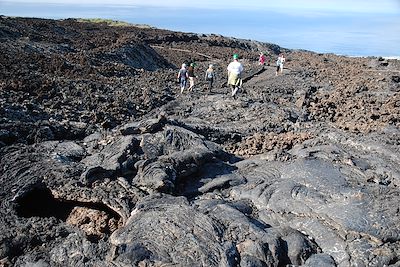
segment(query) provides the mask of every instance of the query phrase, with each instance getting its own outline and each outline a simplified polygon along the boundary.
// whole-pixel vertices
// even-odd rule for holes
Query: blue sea
[[[400,57],[400,13],[386,14],[344,13],[332,13],[316,12],[304,13],[263,10],[201,9],[130,6],[110,5],[106,6],[94,5],[48,4],[17,3],[3,0],[0,4],[0,15],[12,16],[51,18],[55,19],[74,18],[103,18],[124,21],[137,24],[146,24],[159,28],[185,32],[212,34],[219,34],[230,37],[255,40],[274,44],[291,49],[301,49],[324,53],[331,53],[352,56],[369,56]]]

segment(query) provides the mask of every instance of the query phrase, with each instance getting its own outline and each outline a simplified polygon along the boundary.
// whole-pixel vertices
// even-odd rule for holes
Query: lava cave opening
[[[101,203],[88,203],[73,201],[64,201],[56,199],[54,197],[49,189],[45,187],[36,187],[31,190],[17,201],[18,204],[16,210],[18,216],[27,218],[34,217],[54,217],[64,221],[66,221],[69,216],[74,208],[75,207],[85,207],[105,212],[110,215],[110,217],[116,218],[118,220],[120,219],[120,215],[105,205]]]

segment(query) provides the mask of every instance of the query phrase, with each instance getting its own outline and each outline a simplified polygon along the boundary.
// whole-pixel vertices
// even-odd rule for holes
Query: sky
[[[400,0],[278,0],[274,1],[262,0],[243,1],[227,0],[205,0],[199,1],[177,0],[118,0],[32,0],[13,0],[14,3],[44,3],[67,4],[85,4],[108,5],[152,6],[165,7],[189,7],[200,8],[223,9],[261,9],[298,10],[321,11],[344,12],[377,13],[396,13],[400,15]]]
[[[204,0],[200,1],[178,0],[0,0],[0,15],[57,19],[72,18],[101,18],[125,21],[135,24],[145,24],[164,29],[186,32],[215,34],[272,43],[291,49],[304,49],[318,52],[357,56],[400,56],[400,0],[239,0]]]

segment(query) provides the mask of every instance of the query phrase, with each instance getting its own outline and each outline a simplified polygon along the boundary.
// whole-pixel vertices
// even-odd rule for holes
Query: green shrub
[[[113,20],[111,19],[93,18],[81,18],[76,20],[79,22],[85,22],[96,23],[105,24],[109,26],[132,26],[144,28],[152,28],[151,26],[143,24],[134,24],[122,21]]]

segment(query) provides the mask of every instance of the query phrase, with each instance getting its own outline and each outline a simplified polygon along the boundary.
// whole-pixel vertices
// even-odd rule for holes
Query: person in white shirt
[[[234,54],[233,57],[233,62],[230,63],[227,68],[228,72],[228,85],[230,85],[232,90],[232,95],[234,98],[237,92],[240,88],[242,83],[241,75],[243,71],[243,66],[238,60],[239,57],[238,54]]]
[[[276,64],[277,65],[276,74],[277,77],[279,71],[281,74],[283,71],[283,67],[285,60],[285,58],[283,54],[281,53],[278,57]]]
[[[186,65],[187,64],[183,63],[181,68],[178,73],[177,77],[179,84],[180,82],[181,94],[182,94],[186,86],[187,81],[188,77],[187,68],[186,70]]]

